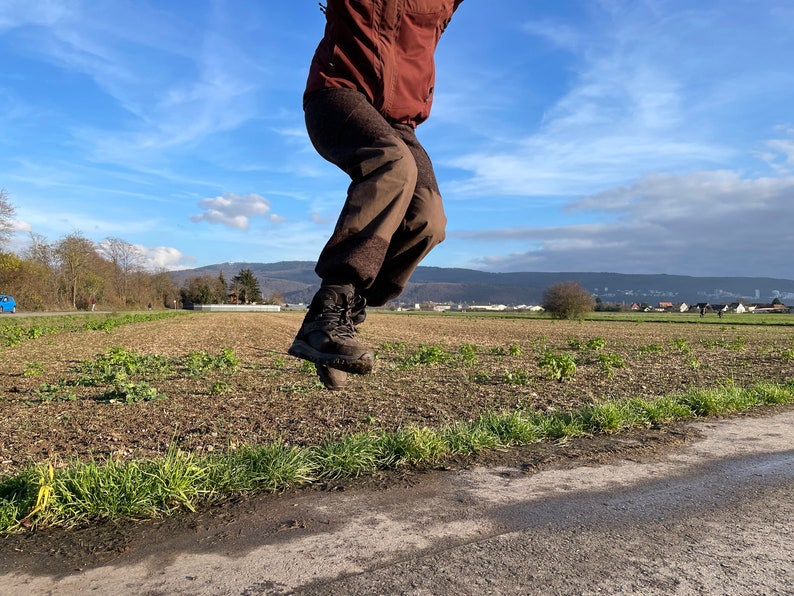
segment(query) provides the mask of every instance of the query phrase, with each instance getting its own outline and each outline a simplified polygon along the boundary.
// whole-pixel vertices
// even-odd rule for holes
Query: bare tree
[[[207,304],[222,304],[226,302],[228,298],[228,291],[222,271],[217,278],[207,274],[200,276],[193,276],[186,279],[183,284],[181,290],[182,303]]]
[[[75,232],[62,238],[55,247],[55,254],[58,260],[66,280],[73,308],[77,309],[77,298],[81,280],[83,275],[88,272],[91,261],[98,256],[93,242],[84,237],[80,232]]]
[[[268,297],[263,299],[263,304],[278,305],[283,305],[286,301],[282,293],[276,292],[272,292]]]
[[[16,212],[14,206],[10,203],[6,189],[2,188],[0,191],[0,245],[6,244],[11,238],[14,232],[13,220]]]
[[[30,234],[31,242],[24,254],[24,258],[35,262],[53,270],[58,262],[54,253],[54,248],[43,235],[32,232]]]
[[[180,291],[174,282],[169,272],[163,270],[156,273],[152,276],[152,290],[161,306],[170,307],[175,304],[180,298]]]
[[[115,268],[115,284],[116,292],[123,304],[127,304],[129,289],[129,284],[131,276],[142,269],[144,256],[140,248],[119,238],[109,237],[98,245],[98,250]]]
[[[54,305],[58,303],[58,262],[55,252],[55,247],[42,235],[31,231],[30,235],[31,241],[23,256],[24,260],[29,264],[31,275],[24,281],[29,294],[37,297],[36,301],[42,309],[46,305]]]

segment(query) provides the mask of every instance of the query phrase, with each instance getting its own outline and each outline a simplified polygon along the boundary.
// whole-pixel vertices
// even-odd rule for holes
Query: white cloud
[[[27,248],[30,242],[30,234],[33,230],[31,225],[28,222],[20,220],[11,220],[11,234],[8,240],[8,247],[13,253],[22,254]]]
[[[684,131],[681,124],[685,119],[680,107],[682,100],[676,82],[650,67],[604,58],[579,80],[577,85],[548,112],[540,129],[530,135],[507,142],[502,138],[498,139],[498,148],[488,147],[447,160],[451,165],[471,172],[472,176],[449,187],[454,192],[464,194],[500,194],[518,196],[572,195],[589,193],[657,171],[689,169],[693,163],[701,166],[721,164],[732,155],[732,151],[690,131]]]
[[[39,0],[35,2],[28,0],[4,0],[2,10],[0,14],[0,31],[26,25],[51,26],[70,14],[70,10],[60,0]]]
[[[185,255],[179,250],[175,248],[162,246],[150,248],[139,245],[135,245],[143,256],[145,269],[156,271],[161,270],[177,270],[191,267],[196,261],[195,257]]]
[[[784,132],[787,136],[783,138],[772,139],[767,141],[765,145],[766,149],[761,152],[761,158],[765,160],[775,171],[782,175],[791,174],[794,170],[794,128],[782,127]]]
[[[582,40],[581,33],[572,27],[565,24],[548,19],[528,21],[522,25],[522,29],[527,33],[541,38],[550,43],[554,46],[569,51],[575,51],[581,46]]]
[[[629,273],[674,273],[694,275],[742,275],[781,277],[789,276],[780,259],[794,251],[794,237],[790,232],[790,218],[786,217],[794,196],[794,177],[745,179],[730,171],[703,171],[679,176],[671,175],[648,176],[629,186],[612,189],[572,203],[566,208],[579,213],[592,214],[598,219],[609,213],[613,222],[543,227],[519,227],[481,232],[453,233],[452,236],[468,241],[523,243],[532,248],[504,257],[486,257],[478,261],[479,266],[498,271],[619,271]]]
[[[330,217],[324,216],[317,212],[313,211],[310,216],[312,221],[316,224],[323,226],[331,224],[334,220]]]
[[[272,206],[268,200],[258,194],[240,195],[228,193],[214,198],[205,198],[197,204],[205,210],[199,215],[191,215],[189,219],[195,223],[203,221],[212,224],[218,224],[237,229],[245,229],[249,227],[251,218],[268,216],[269,221],[275,223],[282,222],[286,219],[274,214],[268,215]]]
[[[14,233],[26,234],[32,231],[31,225],[27,222],[19,220],[11,221],[11,226]]]
[[[254,116],[257,109],[256,94],[264,83],[262,69],[234,39],[219,32],[211,16],[207,28],[197,28],[193,22],[145,4],[119,1],[108,7],[78,1],[67,3],[65,8],[59,2],[13,0],[10,9],[4,5],[0,20],[0,28],[26,28],[22,52],[34,55],[63,69],[86,75],[130,116],[112,127],[82,123],[71,126],[70,132],[86,157],[102,163],[115,163],[136,169],[147,170],[162,162],[169,149],[189,147],[213,134],[233,130]]]
[[[783,64],[787,37],[782,32],[768,40],[756,39],[751,27],[736,27],[751,13],[749,5],[731,5],[726,11],[694,6],[676,10],[651,2],[636,3],[601,3],[574,25],[543,19],[523,25],[523,32],[569,50],[564,69],[554,74],[562,93],[545,96],[546,106],[541,122],[519,102],[506,114],[513,126],[509,139],[501,128],[464,153],[459,146],[448,150],[443,162],[469,173],[446,186],[447,194],[468,196],[559,197],[593,194],[656,172],[680,173],[702,169],[734,168],[758,145],[757,135],[769,134],[762,106],[787,98],[794,80],[791,69]],[[790,139],[770,142],[763,156],[779,167],[791,168],[793,151]],[[726,46],[724,40],[740,34],[743,43]],[[513,70],[519,70],[522,62],[511,56]],[[533,94],[531,105],[537,109],[541,104]],[[479,101],[476,93],[473,100],[461,99],[462,104]]]

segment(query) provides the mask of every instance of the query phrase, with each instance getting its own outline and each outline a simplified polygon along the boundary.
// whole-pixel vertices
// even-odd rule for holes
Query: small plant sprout
[[[538,366],[545,371],[549,378],[562,382],[566,379],[575,377],[577,367],[574,359],[570,354],[560,353],[546,352],[538,357]]]
[[[517,369],[519,370],[506,371],[504,375],[504,379],[505,383],[515,385],[528,385],[530,380],[530,374],[527,370],[521,369]]]
[[[231,387],[228,382],[219,380],[214,383],[209,392],[214,395],[221,395],[229,393],[232,391]]]
[[[599,351],[604,349],[606,345],[606,340],[602,337],[596,337],[588,340],[586,344],[587,349],[591,351]]]
[[[601,353],[599,356],[599,360],[602,370],[607,377],[612,378],[615,374],[615,369],[625,368],[626,364],[621,355],[616,353]]]
[[[639,347],[639,354],[664,353],[664,348],[661,344],[654,343]]]
[[[448,362],[452,358],[450,354],[440,346],[422,344],[412,353],[400,359],[401,368],[410,368],[418,366],[433,366]]]
[[[678,352],[682,353],[689,353],[690,349],[687,344],[687,338],[674,338],[672,341],[673,346]]]
[[[686,360],[685,361],[686,366],[692,370],[696,370],[700,368],[701,364],[699,360],[695,357],[691,357]]]
[[[480,384],[487,384],[491,382],[491,378],[489,374],[482,371],[478,371],[469,376],[469,380],[475,383]]]
[[[461,361],[463,365],[468,366],[476,365],[478,362],[476,347],[472,344],[468,343],[465,343],[460,345],[459,352],[459,356]]]
[[[30,362],[25,362],[25,369],[23,373],[23,377],[30,378],[37,378],[43,376],[44,372],[45,372],[43,364],[39,361],[34,361]]]
[[[60,382],[50,384],[46,383],[42,384],[39,388],[33,390],[34,392],[42,401],[53,402],[77,401],[77,396],[73,389],[67,385],[64,381],[58,381]]]
[[[117,380],[112,389],[104,393],[104,397],[108,403],[124,403],[128,404],[151,401],[161,399],[164,397],[153,387],[144,381],[138,382],[134,382],[122,380]]]

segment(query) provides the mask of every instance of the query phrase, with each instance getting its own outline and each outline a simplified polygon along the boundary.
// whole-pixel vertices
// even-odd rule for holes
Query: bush
[[[592,295],[577,282],[562,282],[550,286],[544,293],[543,308],[555,318],[562,319],[573,319],[594,310],[595,301]]]

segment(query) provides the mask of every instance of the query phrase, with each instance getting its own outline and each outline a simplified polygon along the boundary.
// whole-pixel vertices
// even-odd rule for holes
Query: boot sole
[[[291,355],[317,364],[324,365],[349,373],[362,375],[370,373],[372,369],[374,358],[373,354],[366,352],[356,357],[347,357],[337,354],[329,354],[318,351],[302,340],[295,340],[287,352]]]

